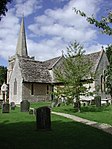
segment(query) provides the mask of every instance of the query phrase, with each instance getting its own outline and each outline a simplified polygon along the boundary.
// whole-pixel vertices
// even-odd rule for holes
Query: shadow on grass
[[[89,106],[85,107],[82,107],[81,110],[83,112],[97,112],[108,111],[109,110],[107,106],[95,107],[97,106]]]
[[[94,128],[84,125],[62,117],[56,116],[55,115],[55,119],[52,120],[52,130],[50,131],[37,131],[35,122],[23,122],[13,123],[9,123],[5,121],[2,123],[0,123],[0,149],[47,149],[45,148],[52,149],[78,149],[96,149],[94,148],[103,149],[112,149],[112,136]]]
[[[109,108],[106,106],[97,107],[95,106],[84,106],[86,107],[81,107],[81,112],[96,112],[109,111]],[[77,112],[77,109],[71,106],[72,107],[67,108],[67,106],[64,108],[63,108],[61,112],[63,112],[73,114]],[[60,110],[60,109],[59,108],[59,110]]]

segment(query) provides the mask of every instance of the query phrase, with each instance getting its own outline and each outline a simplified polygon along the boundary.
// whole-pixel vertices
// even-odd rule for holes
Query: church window
[[[34,95],[34,84],[31,84],[31,95]]]
[[[14,95],[18,94],[17,93],[17,81],[15,77],[14,86]]]
[[[104,70],[104,93],[106,90],[106,70]]]
[[[101,92],[103,92],[103,75],[101,75]]]
[[[49,94],[49,85],[47,85],[47,94]]]

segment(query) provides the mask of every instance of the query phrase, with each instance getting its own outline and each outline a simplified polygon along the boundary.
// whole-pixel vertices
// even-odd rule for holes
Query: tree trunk
[[[74,108],[76,108],[79,113],[81,110],[81,105],[80,100],[77,96],[76,98],[76,102],[74,104]]]

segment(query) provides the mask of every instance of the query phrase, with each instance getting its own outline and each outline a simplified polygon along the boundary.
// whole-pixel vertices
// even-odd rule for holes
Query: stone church
[[[21,24],[15,55],[9,58],[8,63],[7,80],[7,84],[9,84],[9,102],[14,102],[18,104],[23,100],[27,99],[31,102],[43,100],[49,100],[53,98],[53,96],[49,93],[53,92],[54,88],[60,84],[55,81],[54,79],[54,75],[53,70],[58,66],[62,64],[64,56],[57,57],[52,59],[41,62],[42,61],[37,61],[32,57],[29,56],[27,50],[27,46],[26,39],[24,22],[24,18],[23,17]],[[103,97],[101,98],[105,98],[105,82],[104,76],[106,68],[109,63],[106,55],[104,50],[101,50],[101,51],[94,53],[86,55],[89,56],[93,63],[93,72],[98,74],[95,79],[90,85],[93,91],[94,90],[95,90],[98,85],[99,87],[99,94]]]

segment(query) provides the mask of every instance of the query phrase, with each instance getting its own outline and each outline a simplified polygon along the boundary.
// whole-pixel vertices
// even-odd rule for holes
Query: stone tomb
[[[2,113],[9,113],[10,109],[10,104],[8,103],[3,103],[2,108]]]
[[[39,107],[41,108],[37,108],[36,111],[35,116],[36,114],[36,126],[37,130],[41,129],[42,130],[51,130],[51,111],[49,107]]]
[[[21,112],[29,112],[30,106],[30,102],[27,100],[23,100],[20,104]]]

